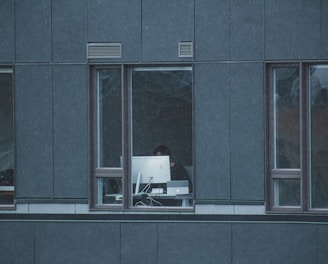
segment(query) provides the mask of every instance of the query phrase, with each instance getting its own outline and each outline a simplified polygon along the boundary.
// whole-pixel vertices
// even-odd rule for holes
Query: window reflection
[[[321,65],[319,66],[314,66],[310,67],[310,77],[309,81],[310,91],[309,93],[311,106],[310,110],[311,128],[309,132],[311,136],[311,206],[314,208],[328,208],[328,121],[327,95],[328,81],[328,65]]]
[[[275,116],[274,121],[275,144],[274,149],[275,153],[274,158],[274,168],[300,168],[300,126],[299,122],[300,118],[299,79],[299,72],[298,67],[288,67],[284,68],[278,68],[274,70],[274,112]]]
[[[298,179],[279,179],[274,181],[274,206],[300,206],[300,180]]]
[[[121,88],[121,73],[120,69],[106,69],[97,71],[97,80],[98,88],[97,86],[98,108],[97,116],[98,122],[98,168],[103,167],[120,167],[121,165],[120,157],[122,156],[122,111]]]
[[[122,192],[122,178],[120,177],[112,177],[110,178],[99,178],[98,181],[98,204],[105,204],[118,205],[122,204],[123,199]]]

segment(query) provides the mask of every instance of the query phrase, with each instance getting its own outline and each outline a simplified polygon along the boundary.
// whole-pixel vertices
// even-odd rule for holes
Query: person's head
[[[171,153],[169,149],[166,145],[159,145],[154,149],[153,154],[156,156],[170,156],[171,154]]]

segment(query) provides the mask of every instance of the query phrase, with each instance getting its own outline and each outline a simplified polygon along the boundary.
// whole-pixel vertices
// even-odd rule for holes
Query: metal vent
[[[178,51],[178,56],[181,57],[193,57],[193,42],[189,41],[181,41],[183,42],[179,42]]]
[[[120,43],[89,43],[87,46],[87,57],[90,59],[113,58],[121,58],[122,56],[122,44]]]

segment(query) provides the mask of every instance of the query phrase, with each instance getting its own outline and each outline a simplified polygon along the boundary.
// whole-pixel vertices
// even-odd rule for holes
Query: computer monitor
[[[132,183],[148,184],[157,183],[165,183],[171,180],[170,169],[170,163],[169,156],[132,156],[132,167],[131,171],[132,177]]]

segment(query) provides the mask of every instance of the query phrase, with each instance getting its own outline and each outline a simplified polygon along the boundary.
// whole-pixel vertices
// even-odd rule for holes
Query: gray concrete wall
[[[20,264],[45,263],[49,264],[66,263],[72,264],[107,263],[125,264],[136,263],[167,264],[172,263],[205,264],[209,263],[236,264],[266,263],[275,264],[283,263],[288,264],[325,264],[327,259],[327,242],[328,226],[320,224],[288,223],[283,224],[264,222],[255,223],[249,222],[242,223],[206,222],[132,222],[67,222],[63,221],[13,222],[3,221],[0,225],[1,243],[0,252],[2,264]]]
[[[86,46],[88,42],[122,42],[122,59],[107,60],[108,63],[146,63],[191,62],[194,67],[194,131],[196,200],[201,202],[214,201],[255,201],[264,203],[264,109],[263,62],[273,60],[289,60],[328,59],[327,40],[328,24],[324,18],[328,8],[326,1],[316,0],[308,1],[294,0],[277,2],[273,0],[164,0],[109,0],[46,0],[41,2],[37,0],[0,0],[0,40],[0,63],[14,66],[15,89],[16,183],[18,199],[77,199],[88,200],[89,168],[88,164],[90,152],[88,140],[88,62],[86,58]],[[178,41],[194,41],[194,58],[178,58]]]
[[[80,201],[86,203],[89,199],[89,163],[90,157],[88,111],[88,62],[86,56],[87,42],[122,42],[123,58],[105,61],[109,63],[149,63],[190,62],[194,68],[194,133],[195,197],[197,203],[264,203],[264,80],[263,63],[274,60],[305,60],[328,59],[328,23],[326,19],[328,12],[328,2],[323,0],[291,0],[285,1],[265,0],[30,0],[0,0],[0,65],[13,65],[15,85],[15,133],[16,195],[17,201],[30,200],[29,210],[38,207],[32,200],[61,202]],[[321,223],[253,221],[238,222],[228,221],[90,221],[84,220],[68,221],[38,220],[1,220],[0,225],[0,262],[4,264],[33,263],[220,263],[228,264],[255,263],[324,264],[327,258],[327,226]],[[178,41],[194,41],[194,57],[181,59],[177,55]]]

